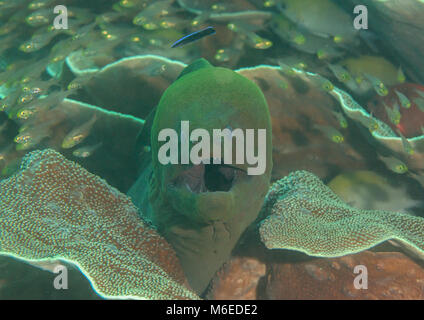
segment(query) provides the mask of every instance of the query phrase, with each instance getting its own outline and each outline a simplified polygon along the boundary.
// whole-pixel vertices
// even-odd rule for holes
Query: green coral
[[[269,215],[260,225],[260,237],[268,249],[290,249],[300,251],[312,256],[327,257],[334,257],[361,252],[389,239],[394,239],[405,243],[424,254],[424,218],[389,211],[369,210],[362,210],[350,207],[346,204],[317,177],[310,172],[302,171],[295,171],[274,184],[271,188],[262,212]]]

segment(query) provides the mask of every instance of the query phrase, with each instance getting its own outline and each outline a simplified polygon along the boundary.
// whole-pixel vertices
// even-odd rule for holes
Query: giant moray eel
[[[204,291],[214,274],[229,257],[241,235],[245,230],[257,217],[269,187],[272,167],[272,137],[270,116],[265,98],[258,86],[248,79],[229,69],[211,66],[205,59],[200,59],[185,68],[177,80],[165,91],[158,105],[146,121],[146,125],[139,136],[140,147],[146,149],[150,137],[151,157],[142,158],[142,171],[140,177],[128,193],[136,204],[141,208],[144,216],[151,221],[174,248],[192,288],[200,294]],[[190,131],[199,128],[206,129],[212,138],[212,129],[241,128],[244,133],[246,129],[266,129],[266,171],[261,175],[247,175],[248,164],[237,164],[230,166],[214,164],[186,165],[162,165],[158,160],[158,150],[163,142],[158,143],[158,135],[161,129],[173,128],[181,138],[181,121],[189,120]],[[258,154],[256,133],[254,155]],[[236,153],[233,143],[233,160]],[[211,146],[211,157],[217,157],[213,153]]]

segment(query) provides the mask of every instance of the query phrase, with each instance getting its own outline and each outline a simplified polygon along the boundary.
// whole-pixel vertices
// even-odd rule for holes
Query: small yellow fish
[[[339,81],[344,83],[350,81],[352,78],[348,71],[342,67],[338,65],[335,65],[329,64],[328,67]]]
[[[404,73],[402,67],[399,67],[397,74],[397,79],[399,82],[400,83],[404,83],[406,80],[405,74]]]
[[[228,5],[223,3],[216,3],[212,5],[211,6],[211,10],[215,12],[223,12],[227,10],[228,10]]]
[[[93,30],[96,25],[96,23],[92,23],[85,26],[79,28],[73,32],[72,33],[72,39],[73,41],[82,39],[88,36]]]
[[[320,88],[326,92],[329,92],[333,90],[334,89],[334,85],[327,79],[319,75],[314,75],[316,76],[310,77],[311,81],[318,85]]]
[[[234,22],[227,24],[227,28],[234,32],[242,34],[247,40],[247,43],[252,47],[256,49],[266,49],[270,48],[273,44],[270,40],[263,38],[254,32],[257,28],[257,27],[251,24],[244,22],[236,21],[238,22]]]
[[[84,146],[75,150],[74,150],[72,154],[76,157],[82,158],[86,158],[92,155],[102,144],[102,142],[99,143],[94,145],[86,146]]]
[[[118,35],[113,33],[113,31],[109,30],[102,30],[101,33],[104,38],[108,40],[116,40],[118,37]]]
[[[14,138],[14,142],[17,144],[16,149],[17,150],[27,150],[36,146],[45,138],[50,136],[51,133],[48,127],[49,126],[41,126],[43,127],[28,128],[30,129],[24,131],[20,133]]]
[[[57,105],[63,101],[66,97],[72,93],[72,91],[67,91],[61,90],[63,91],[58,91],[52,92],[47,95],[42,96],[25,106],[28,108],[32,108],[31,109],[40,111],[41,109],[46,110]]]
[[[230,60],[230,55],[228,53],[229,50],[227,49],[218,49],[214,57],[216,61],[226,62]]]
[[[170,13],[171,7],[173,0],[161,0],[159,1],[154,1],[139,13],[133,18],[133,24],[140,26],[147,30],[154,30],[159,28],[158,19]]]
[[[115,21],[120,18],[124,15],[121,9],[122,9],[117,2],[113,7],[113,9],[117,12],[107,12],[96,15],[95,22],[96,25],[101,25],[105,23],[110,23]]]
[[[94,116],[88,121],[70,131],[65,137],[62,143],[62,148],[67,149],[71,148],[77,145],[83,141],[90,133],[92,127],[97,119],[97,117],[95,113]]]
[[[87,76],[80,76],[76,78],[69,83],[66,90],[73,91],[85,88],[83,87],[93,78],[89,75]]]
[[[236,57],[240,55],[241,52],[240,51],[233,48],[224,48],[217,50],[217,51],[214,57],[217,61],[223,62],[227,62]]]
[[[337,119],[341,127],[345,129],[346,128],[348,127],[348,123],[346,119],[341,112],[339,112],[333,111],[333,114]]]
[[[183,19],[175,17],[166,17],[162,19],[161,19],[159,23],[159,26],[164,29],[176,28],[176,27],[185,23],[185,22]]]
[[[294,69],[281,61],[278,61],[279,66],[282,73],[287,76],[293,76],[297,73],[293,70]]]
[[[378,95],[383,96],[387,96],[389,92],[388,90],[382,81],[368,74],[364,74],[365,78],[369,81],[370,81],[374,89],[377,93]]]
[[[16,91],[10,94],[5,98],[0,101],[0,111],[7,111],[11,109],[17,104],[17,100],[19,96],[19,93],[20,92]]]
[[[20,96],[18,100],[18,104],[22,105],[25,104],[26,104],[34,100],[35,96],[29,93],[29,94],[24,93],[24,94]]]
[[[411,107],[411,103],[407,97],[402,93],[396,90],[395,91],[395,92],[399,99],[401,106],[407,109],[409,109]]]
[[[337,35],[333,37],[333,41],[337,44],[341,44],[345,42],[345,38],[344,37],[340,35]]]
[[[373,115],[371,115],[368,117],[362,116],[359,121],[366,127],[367,127],[370,132],[373,132],[379,129],[380,127],[376,119],[371,116]]]
[[[25,131],[21,133],[14,138],[14,142],[18,144],[25,143],[31,140],[32,139],[32,135],[26,131]]]
[[[35,108],[23,108],[19,110],[18,111],[16,115],[17,118],[23,120],[27,120],[35,114],[35,113],[39,111]]]
[[[408,169],[407,165],[400,160],[396,158],[392,157],[386,157],[380,156],[379,158],[384,162],[388,169],[398,174],[403,174],[407,172],[408,172],[409,169]]]
[[[404,150],[407,154],[412,155],[414,154],[414,150],[413,148],[406,137],[399,131],[401,130],[397,130],[398,135],[402,138],[401,139]]]
[[[306,39],[304,35],[298,32],[294,34],[293,35],[291,40],[296,44],[299,45],[304,45],[306,41]]]
[[[36,42],[32,40],[28,40],[19,46],[19,50],[27,53],[36,51],[40,49],[41,49],[42,46],[41,46]]]
[[[393,109],[388,106],[387,105],[387,104],[383,102],[384,108],[385,106],[386,113],[389,119],[394,125],[398,125],[400,123],[401,119],[401,115],[399,109],[399,107],[397,103],[395,104]]]
[[[59,33],[56,32],[50,32],[52,33],[48,33],[34,34],[29,40],[25,42],[20,45],[19,50],[26,53],[29,53],[37,51],[48,45],[53,38]]]
[[[44,89],[42,89],[38,87],[31,88],[29,87],[25,87],[22,89],[23,93],[18,99],[18,101],[17,101],[19,105],[26,105],[34,101],[40,96],[41,96]]]
[[[14,113],[12,110],[9,114],[9,118],[13,119],[15,118],[22,120],[27,120],[36,115],[49,110],[53,107],[60,103],[65,97],[72,92],[66,91],[56,91],[58,92],[53,92],[48,95],[42,96],[36,99],[34,99],[28,102],[21,108]]]
[[[341,55],[341,51],[335,48],[328,46],[329,47],[322,48],[318,50],[317,50],[316,54],[319,60],[327,60],[332,59]]]
[[[28,5],[28,9],[33,10],[37,10],[43,8],[44,8],[51,5],[54,1],[55,0],[34,0]]]
[[[41,9],[32,13],[28,16],[27,16],[25,20],[27,24],[33,27],[36,27],[47,24],[51,21],[52,21],[53,15],[53,10],[47,9]]]
[[[247,35],[248,41],[249,39],[248,43],[256,49],[266,49],[270,48],[273,44],[270,40],[263,38],[255,33],[253,32],[248,32]]]
[[[370,118],[370,120],[368,126],[367,126],[370,132],[373,132],[379,129],[380,127],[378,123],[374,118]]]
[[[191,21],[191,26],[196,27],[200,25],[202,23],[209,19],[211,13],[207,11],[205,11],[200,14]]]
[[[137,5],[137,1],[127,0],[121,0],[119,3],[119,5],[125,8],[132,8]]]
[[[263,6],[268,8],[271,7],[275,6],[276,4],[277,3],[273,0],[266,0],[265,2],[264,0]]]
[[[336,129],[332,127],[328,126],[316,125],[314,125],[314,128],[322,132],[332,141],[338,144],[342,143],[344,142],[344,138],[342,134]]]

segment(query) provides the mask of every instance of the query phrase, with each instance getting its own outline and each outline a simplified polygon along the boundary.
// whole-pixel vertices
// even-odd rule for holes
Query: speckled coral
[[[348,206],[314,175],[306,171],[296,171],[275,183],[271,188],[264,207],[264,212],[270,214],[262,223],[260,227],[261,238],[267,248],[273,249],[278,248],[290,249],[300,251],[312,256],[335,257],[360,252],[389,239],[395,239],[405,243],[422,253],[424,252],[424,218],[389,211],[361,210]]]
[[[12,256],[29,261],[60,259],[76,264],[92,283],[94,289],[103,297],[155,299],[198,298],[185,285],[185,280],[176,257],[169,244],[140,218],[137,210],[128,198],[99,178],[51,149],[29,153],[23,160],[20,171],[15,175],[0,182],[0,254]]]

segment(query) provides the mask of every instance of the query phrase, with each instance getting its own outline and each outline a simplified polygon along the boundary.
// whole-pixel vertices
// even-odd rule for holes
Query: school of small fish
[[[375,43],[372,31],[357,31],[352,24],[353,14],[351,8],[329,0],[242,0],[238,1],[154,0],[123,0],[106,3],[95,0],[86,2],[66,0],[2,0],[0,4],[0,112],[7,116],[0,118],[0,134],[16,131],[12,142],[0,140],[0,171],[2,176],[8,175],[19,162],[15,156],[39,147],[52,135],[52,130],[65,116],[60,108],[61,102],[79,92],[102,66],[124,57],[146,54],[155,54],[188,63],[203,56],[217,66],[236,68],[266,64],[279,66],[284,75],[294,78],[297,72],[313,72],[320,75],[311,79],[315,85],[330,94],[336,86],[348,92],[363,105],[374,99],[382,106],[385,122],[402,142],[405,155],[412,157],[416,152],[408,134],[406,115],[414,113],[414,117],[422,120],[420,132],[424,129],[424,86],[417,87],[413,94],[402,89],[404,84],[412,81],[399,62],[388,59]],[[73,157],[87,158],[102,147],[102,141],[88,138],[96,123],[96,116],[71,125],[61,143],[62,149],[71,149]],[[311,124],[316,133],[327,137],[329,142],[342,145],[345,141],[344,133],[351,128],[348,118],[342,110],[332,112],[339,127]],[[353,120],[374,132],[385,129],[371,110],[371,117],[359,116]],[[392,172],[401,173],[408,171],[407,165],[394,157],[381,157],[382,161]],[[56,5],[66,6],[68,29],[55,28],[54,22],[62,11],[54,12]],[[164,66],[150,65],[139,72],[153,76],[160,75],[164,70]],[[288,83],[280,83],[283,92]]]

